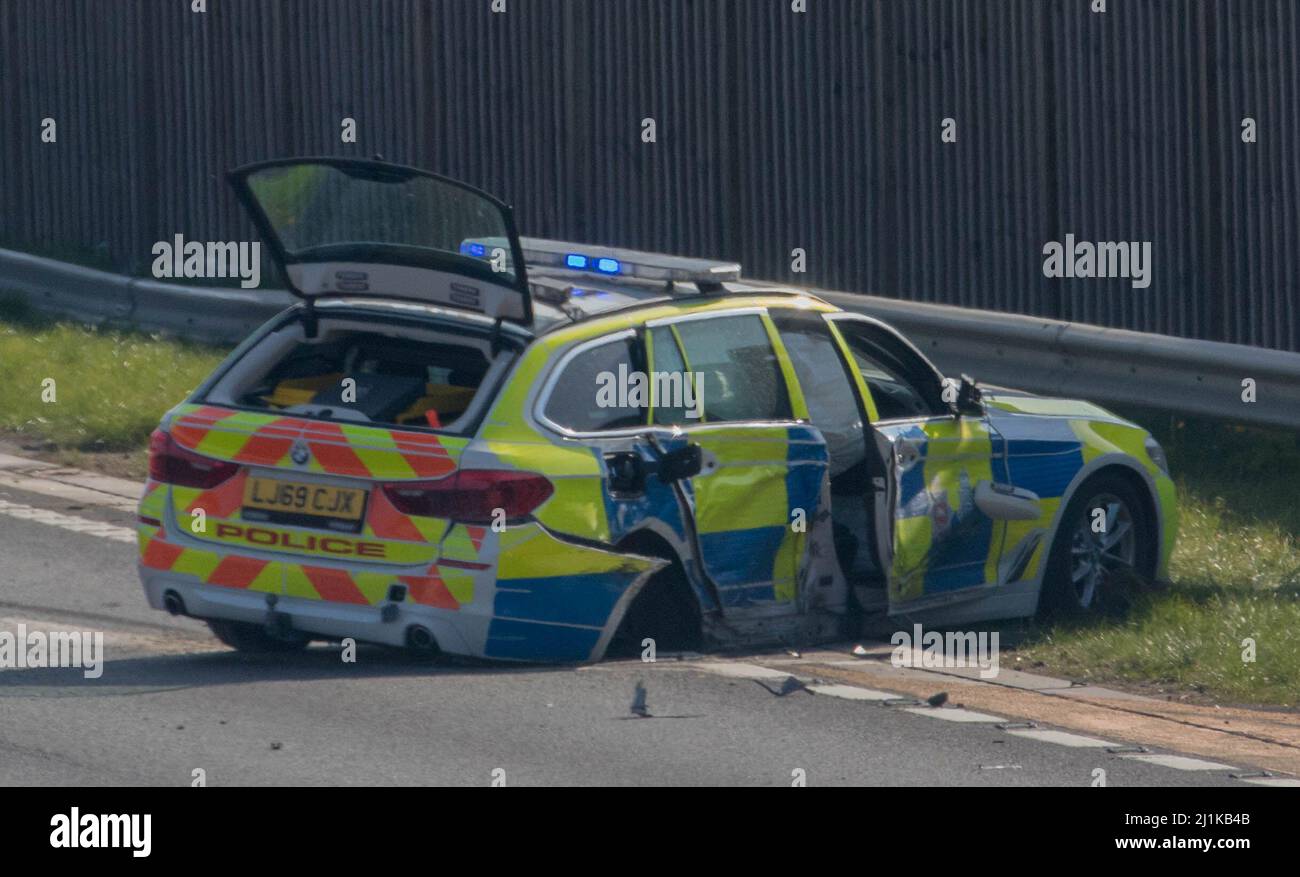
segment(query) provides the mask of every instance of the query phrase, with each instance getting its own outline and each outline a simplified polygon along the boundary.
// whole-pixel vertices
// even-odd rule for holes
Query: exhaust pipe
[[[438,654],[440,650],[431,632],[425,627],[418,625],[413,625],[406,630],[406,646],[414,651],[434,655]]]
[[[179,594],[173,590],[167,590],[163,596],[164,607],[169,614],[173,616],[182,616],[188,614],[183,600]]]

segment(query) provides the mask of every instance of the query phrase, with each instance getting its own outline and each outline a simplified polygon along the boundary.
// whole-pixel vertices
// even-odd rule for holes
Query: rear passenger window
[[[673,324],[683,344],[687,368],[692,372],[703,375],[703,408],[706,422],[761,420],[789,420],[792,414],[783,375],[761,318],[756,314],[681,321]]]
[[[645,425],[646,409],[628,404],[627,392],[619,393],[619,384],[635,370],[635,338],[624,338],[587,349],[570,360],[552,388],[544,410],[545,417],[555,424],[577,432],[618,429]]]

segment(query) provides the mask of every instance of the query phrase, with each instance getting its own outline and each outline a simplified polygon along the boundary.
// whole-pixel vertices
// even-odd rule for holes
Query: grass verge
[[[127,331],[106,330],[40,320],[9,300],[0,305],[0,430],[26,449],[39,451],[74,465],[85,464],[95,454],[107,453],[138,459],[161,415],[182,399],[210,373],[226,353],[223,349]]]
[[[1246,428],[1216,421],[1155,418],[1128,411],[1127,416],[1149,428],[1165,446],[1178,483],[1181,514],[1180,535],[1171,565],[1172,588],[1143,596],[1126,619],[1032,630],[1016,654],[1051,673],[1093,682],[1122,682],[1149,692],[1219,702],[1295,707],[1300,704],[1300,650],[1295,636],[1300,627],[1300,508],[1295,498],[1300,484],[1300,439],[1292,432]]]

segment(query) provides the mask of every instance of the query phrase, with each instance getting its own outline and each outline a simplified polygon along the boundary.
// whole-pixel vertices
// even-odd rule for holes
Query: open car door
[[[232,171],[228,177],[293,292],[304,299],[332,295],[406,300],[465,310],[526,325],[532,322],[532,310],[522,251],[509,207],[488,194],[460,182],[417,169],[376,161],[334,158],[281,159],[248,165]]]
[[[1006,522],[1031,504],[1006,483],[1004,445],[981,407],[959,412],[944,399],[944,378],[923,355],[892,328],[861,314],[837,313],[829,318],[841,334],[872,404],[871,418],[877,446],[889,467],[886,500],[892,520],[892,533],[877,527],[877,547],[886,563],[888,608],[892,615],[974,596],[1000,581],[999,564]]]

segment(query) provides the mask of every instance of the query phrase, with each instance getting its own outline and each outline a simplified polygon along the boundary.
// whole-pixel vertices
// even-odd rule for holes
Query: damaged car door
[[[701,471],[681,484],[697,541],[700,566],[712,585],[723,612],[734,619],[745,616],[796,615],[809,608],[809,547],[824,500],[823,490],[827,472],[826,441],[815,429],[795,421],[787,378],[779,360],[768,318],[758,309],[675,317],[649,323],[645,329],[655,387],[651,420],[656,426],[671,428],[675,440],[698,444],[702,451]],[[673,399],[677,386],[695,388]]]
[[[892,556],[888,573],[888,603],[890,612],[915,610],[957,598],[996,583],[1006,521],[990,516],[990,504],[977,502],[977,496],[1005,482],[1005,447],[982,408],[972,401],[963,411],[945,400],[943,376],[911,345],[885,325],[857,314],[834,314],[831,319],[843,337],[876,408],[874,427],[889,441],[895,493]]]

